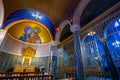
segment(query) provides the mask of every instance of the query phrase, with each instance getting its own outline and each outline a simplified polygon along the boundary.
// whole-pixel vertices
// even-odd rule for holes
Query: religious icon
[[[28,39],[31,35],[32,31],[33,30],[31,26],[26,26],[24,29],[24,34],[20,36],[20,38],[19,39],[23,41],[27,42],[27,37]]]
[[[38,34],[39,34],[41,30],[40,27],[36,26],[32,28],[31,26],[26,26],[24,29],[24,34],[20,36],[19,40],[21,40],[25,42],[33,43],[40,44],[41,42],[41,40]]]
[[[35,26],[33,29],[32,36],[35,40],[35,42],[33,43],[40,44],[41,42],[41,40],[38,34],[39,34],[41,30],[40,29],[39,27]]]

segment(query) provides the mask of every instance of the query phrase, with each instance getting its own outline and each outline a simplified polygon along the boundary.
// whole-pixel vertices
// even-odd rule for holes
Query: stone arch
[[[59,29],[60,27],[60,31],[57,32],[55,36],[55,40],[59,42],[60,40],[60,36],[63,30],[68,23],[71,27],[71,24],[69,20],[65,20],[60,24]]]
[[[77,24],[80,25],[80,18],[84,10],[87,5],[91,0],[81,0],[78,5],[75,11],[73,18],[73,24]]]

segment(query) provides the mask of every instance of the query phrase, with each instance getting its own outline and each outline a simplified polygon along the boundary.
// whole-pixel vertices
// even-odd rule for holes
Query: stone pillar
[[[117,71],[114,63],[111,56],[107,46],[106,42],[103,42],[104,47],[105,51],[106,59],[107,59],[108,67],[111,73],[113,80],[119,80],[118,72]]]
[[[51,68],[50,66],[51,72],[53,75],[55,80],[56,80],[57,76],[56,75],[57,61],[57,47],[58,43],[54,41],[53,40],[51,47],[51,56],[50,60],[51,58],[50,62]]]
[[[1,53],[3,42],[3,41],[7,32],[6,30],[0,29],[0,51]]]
[[[81,47],[80,33],[80,26],[75,24],[74,26],[73,24],[70,28],[72,33],[73,31],[74,39],[74,46],[75,54],[76,64],[76,68],[77,80],[85,80],[84,77],[84,73],[82,60]]]
[[[0,28],[1,28],[3,23],[4,17],[4,7],[3,0],[0,0]]]

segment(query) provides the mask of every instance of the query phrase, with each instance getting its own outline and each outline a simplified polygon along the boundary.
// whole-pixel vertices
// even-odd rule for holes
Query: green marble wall
[[[15,67],[13,66],[20,65],[22,66],[22,62],[23,58],[22,56],[15,55],[4,52],[1,52],[0,55],[0,72],[4,72],[9,70],[10,68],[12,72],[13,69]],[[33,66],[38,69],[41,67],[44,67],[45,68],[45,72],[49,72],[49,63],[50,59],[49,61],[49,56],[45,56],[47,57],[35,57],[31,59],[31,66]]]
[[[22,63],[22,57],[20,56],[10,54],[3,52],[1,52],[0,55],[0,72],[2,72],[6,71],[11,68],[14,68],[15,65],[21,65]]]

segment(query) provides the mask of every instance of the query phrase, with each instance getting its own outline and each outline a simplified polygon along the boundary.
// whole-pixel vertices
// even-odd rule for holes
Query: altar
[[[31,65],[30,66],[31,62],[32,61],[30,61],[32,57],[36,56],[35,55],[35,51],[36,52],[33,48],[29,47],[25,48],[23,48],[22,53],[23,58],[23,62],[22,65],[16,65],[14,68],[14,72],[35,72],[35,67]]]
[[[35,70],[34,66],[15,66],[14,68],[14,72],[35,72]]]

